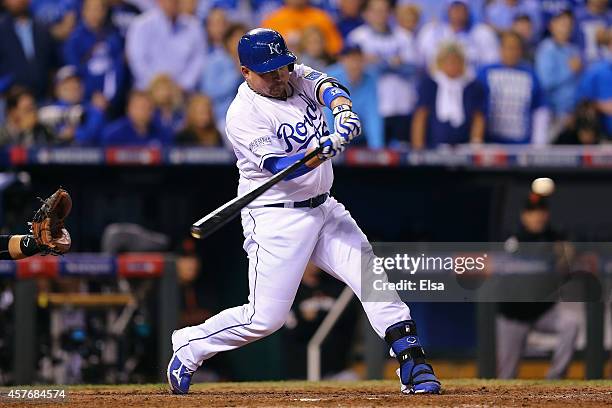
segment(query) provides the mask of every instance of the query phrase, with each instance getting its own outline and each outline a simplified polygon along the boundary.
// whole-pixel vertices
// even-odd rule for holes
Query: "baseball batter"
[[[225,310],[199,325],[176,330],[172,335],[173,355],[166,372],[172,393],[183,394],[188,392],[192,373],[207,359],[220,352],[234,349],[271,334],[284,325],[308,261],[345,283],[361,298],[361,255],[374,256],[365,236],[344,206],[329,195],[333,180],[331,158],[343,151],[346,145],[362,132],[358,116],[351,111],[351,101],[347,90],[333,78],[303,65],[296,64],[296,57],[287,49],[284,39],[275,30],[254,29],[244,35],[237,46],[244,80],[227,113],[226,133],[233,146],[240,175],[239,195],[257,186],[319,146],[323,147],[320,154],[262,195],[241,211],[244,234],[244,247],[249,259],[249,296],[247,304]],[[426,361],[408,306],[399,300],[395,302],[362,302],[373,329],[387,341],[400,363],[398,372],[404,393],[439,393],[440,385],[430,365]],[[326,106],[333,111],[335,133],[330,135],[322,108]]]

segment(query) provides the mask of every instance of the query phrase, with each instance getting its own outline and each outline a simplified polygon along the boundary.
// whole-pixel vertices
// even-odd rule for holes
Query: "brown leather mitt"
[[[60,188],[45,200],[41,200],[43,204],[36,212],[30,225],[30,231],[34,238],[42,254],[61,255],[69,251],[71,244],[70,234],[65,227],[64,221],[70,212],[72,207],[72,201],[70,195],[66,190]]]

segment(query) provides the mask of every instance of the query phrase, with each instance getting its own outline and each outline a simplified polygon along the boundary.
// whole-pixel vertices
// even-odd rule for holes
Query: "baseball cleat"
[[[188,369],[180,360],[176,354],[173,354],[167,369],[167,378],[170,390],[174,394],[187,394],[189,390],[192,375],[194,371]]]
[[[396,373],[400,379],[401,388],[400,389],[403,394],[440,394],[441,388],[441,384],[435,375],[431,366],[426,363],[422,363],[414,365],[407,384],[402,383],[401,378],[401,371],[399,367],[396,371]]]

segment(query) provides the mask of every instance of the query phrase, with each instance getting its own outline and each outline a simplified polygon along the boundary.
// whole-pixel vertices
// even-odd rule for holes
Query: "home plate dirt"
[[[66,390],[66,397],[64,401],[24,400],[10,400],[6,397],[8,389],[3,387],[0,405],[13,407],[60,406],[64,408],[80,407],[100,408],[104,407],[123,408],[140,406],[153,407],[197,408],[210,407],[337,407],[341,406],[362,407],[398,407],[415,406],[448,407],[550,407],[568,406],[582,408],[589,407],[612,407],[612,380],[592,381],[509,381],[487,380],[443,380],[443,395],[400,395],[397,382],[389,381],[333,382],[279,382],[194,384],[189,395],[179,396],[170,395],[163,384],[106,386],[69,386]]]

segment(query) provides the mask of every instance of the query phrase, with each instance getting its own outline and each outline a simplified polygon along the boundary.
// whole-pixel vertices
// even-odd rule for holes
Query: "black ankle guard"
[[[386,330],[385,340],[392,348],[392,344],[396,341],[409,336],[417,336],[417,331],[415,322],[411,320],[401,322],[394,327]],[[413,347],[409,347],[396,355],[398,362],[402,365],[408,361],[413,360],[415,364],[425,363],[425,354],[423,348],[419,345]]]
[[[407,336],[416,336],[417,334],[416,323],[412,320],[406,320],[408,321],[399,322],[398,325],[395,327],[387,329],[385,336],[385,341],[391,346],[393,342]],[[399,324],[402,324],[401,327]]]

